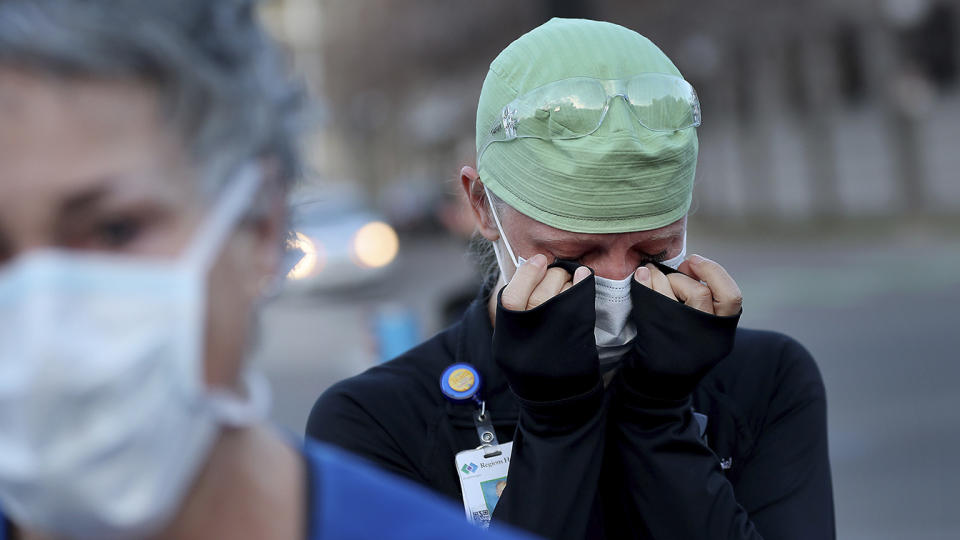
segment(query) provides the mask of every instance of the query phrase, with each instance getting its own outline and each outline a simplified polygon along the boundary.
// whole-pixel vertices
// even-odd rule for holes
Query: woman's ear
[[[465,166],[461,170],[461,186],[469,202],[477,229],[482,236],[488,240],[495,241],[500,237],[499,231],[493,219],[490,206],[493,203],[489,199],[477,172],[473,167]]]

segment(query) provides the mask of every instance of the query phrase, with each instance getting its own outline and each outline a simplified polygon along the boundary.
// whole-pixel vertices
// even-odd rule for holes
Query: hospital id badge
[[[470,522],[483,528],[489,527],[491,516],[506,485],[512,447],[512,442],[462,451],[455,455],[455,462],[460,482],[466,516]]]

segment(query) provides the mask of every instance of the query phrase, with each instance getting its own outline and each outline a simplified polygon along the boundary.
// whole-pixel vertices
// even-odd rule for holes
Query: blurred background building
[[[266,312],[260,355],[276,387],[275,418],[300,433],[314,398],[335,380],[357,373],[442,328],[449,299],[477,290],[476,273],[464,244],[472,229],[457,196],[459,166],[474,163],[474,122],[477,99],[489,63],[510,41],[554,16],[595,18],[623,24],[649,37],[667,53],[698,90],[704,113],[690,249],[722,262],[745,291],[743,326],[776,329],[798,338],[816,357],[827,387],[839,539],[924,540],[960,538],[960,391],[960,178],[960,0],[728,0],[271,0],[264,5],[265,17],[317,94],[324,122],[307,144],[322,209],[307,227],[316,263],[309,287],[293,287]],[[335,238],[346,238],[350,244],[334,249]]]
[[[300,64],[326,99],[328,124],[315,147],[319,170],[329,177],[358,181],[373,202],[402,222],[427,218],[462,163],[472,162],[476,103],[487,65],[507,43],[554,15],[610,20],[638,30],[662,47],[699,91],[704,111],[696,213],[703,218],[797,220],[943,214],[960,210],[960,152],[954,151],[960,118],[960,5],[954,0],[734,1],[516,0],[288,0],[275,2],[272,19],[294,46]]]

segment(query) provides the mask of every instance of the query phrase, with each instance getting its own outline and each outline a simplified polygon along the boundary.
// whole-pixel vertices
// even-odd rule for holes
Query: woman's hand
[[[514,311],[524,311],[532,309],[546,302],[590,276],[590,270],[584,266],[578,267],[572,275],[564,269],[559,267],[548,268],[547,257],[541,254],[537,254],[520,265],[510,282],[503,290],[501,300],[504,308]]]
[[[733,349],[742,303],[741,293],[735,282],[719,264],[694,254],[681,264],[678,272],[664,271],[652,264],[640,268],[634,273],[636,284],[631,288],[632,304],[631,317],[639,332],[633,344],[636,355],[625,364],[622,379],[631,394],[667,400],[682,399],[689,396],[703,377]]]
[[[545,255],[536,255],[520,266],[508,285],[500,291],[497,304],[492,347],[493,356],[516,396],[529,402],[549,402],[573,398],[590,391],[600,385],[599,364],[594,334],[595,318],[595,288],[590,269],[563,262],[549,269]]]
[[[727,316],[739,314],[742,307],[742,294],[736,283],[723,267],[717,263],[698,255],[693,255],[680,265],[679,272],[666,275],[652,264],[638,268],[634,275],[635,281],[661,294],[695,309],[712,315]]]

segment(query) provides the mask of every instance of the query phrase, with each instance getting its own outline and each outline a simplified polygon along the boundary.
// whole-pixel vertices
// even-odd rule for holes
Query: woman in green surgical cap
[[[316,402],[307,433],[357,452],[386,468],[463,502],[468,518],[479,523],[510,523],[549,538],[764,539],[822,539],[835,537],[831,481],[826,438],[825,391],[815,363],[803,347],[785,335],[737,328],[742,304],[739,287],[721,265],[699,255],[686,256],[686,217],[690,207],[698,150],[699,102],[695,92],[664,53],[637,32],[605,22],[554,19],[514,41],[492,63],[482,89],[477,115],[477,169],[462,168],[462,186],[471,201],[479,234],[488,240],[499,264],[498,279],[487,284],[459,323],[393,361],[332,387]]]

